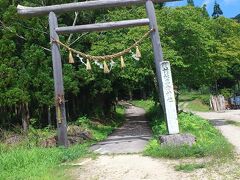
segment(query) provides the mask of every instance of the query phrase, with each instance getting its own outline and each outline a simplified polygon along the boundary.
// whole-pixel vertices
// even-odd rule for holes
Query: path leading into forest
[[[69,170],[72,179],[83,180],[141,180],[145,179],[152,180],[170,180],[177,179],[181,180],[204,179],[230,179],[235,177],[235,170],[239,167],[238,163],[231,163],[230,169],[228,164],[219,166],[218,164],[210,169],[206,168],[194,170],[196,171],[186,173],[174,170],[176,165],[188,163],[205,163],[210,161],[206,158],[195,159],[197,158],[175,160],[171,159],[161,159],[142,156],[139,152],[143,151],[146,144],[151,137],[151,131],[145,118],[145,111],[141,108],[135,107],[129,104],[124,104],[127,106],[126,115],[126,123],[120,128],[115,131],[108,139],[93,146],[92,150],[101,154],[95,159],[90,158],[77,161],[73,164],[70,165],[74,167]]]
[[[94,160],[89,158],[81,161],[75,164],[76,168],[71,171],[70,173],[74,179],[83,180],[139,180],[143,179],[154,180],[171,180],[176,178],[181,179],[185,179],[192,176],[194,174],[188,174],[180,172],[176,172],[174,169],[174,165],[178,164],[179,162],[174,160],[160,159],[156,159],[149,157],[144,157],[139,153],[143,151],[145,146],[149,140],[152,136],[152,134],[147,121],[145,117],[145,113],[144,109],[133,106],[131,104],[123,103],[127,107],[126,112],[126,121],[123,126],[119,128],[104,141],[99,143],[95,145],[91,148],[94,152],[101,154],[98,158]]]
[[[126,103],[122,104],[127,107],[126,112],[126,121],[123,126],[114,131],[105,141],[100,142],[92,147],[91,149],[95,152],[101,154],[112,154],[133,153],[139,153],[143,151],[145,146],[152,136],[151,130],[145,117],[145,113],[144,109],[137,107],[131,105],[131,104]]]
[[[174,180],[176,179],[183,180],[200,179],[206,174],[204,169],[201,169],[192,173],[187,173],[175,171],[174,166],[180,163],[179,160],[160,159],[156,159],[149,157],[143,156],[139,154],[122,154],[120,155],[112,155],[114,156],[107,155],[103,155],[99,156],[96,160],[92,160],[88,159],[82,161],[75,165],[76,168],[72,169],[70,173],[72,175],[72,179],[81,180]]]
[[[240,154],[240,127],[235,125],[231,123],[231,121],[240,122],[240,110],[226,110],[228,111],[220,112],[195,112],[193,113],[205,119],[207,119],[211,121],[214,125],[214,126],[220,130],[223,135],[227,138],[229,142],[233,144],[237,153]]]

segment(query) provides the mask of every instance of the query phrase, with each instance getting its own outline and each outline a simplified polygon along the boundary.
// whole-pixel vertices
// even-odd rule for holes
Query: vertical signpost
[[[65,105],[64,92],[61,57],[59,46],[55,40],[59,40],[58,34],[65,34],[81,32],[90,32],[107,30],[126,27],[149,25],[150,29],[155,30],[151,32],[151,37],[154,54],[154,60],[156,68],[159,89],[159,93],[161,104],[164,110],[165,116],[167,120],[167,125],[169,134],[177,134],[179,131],[175,101],[172,79],[171,71],[169,62],[164,61],[160,39],[153,2],[161,3],[162,2],[179,1],[177,0],[97,0],[93,1],[88,1],[57,5],[38,7],[30,7],[18,6],[18,14],[26,16],[36,16],[49,15],[50,38],[51,44],[54,80],[56,113],[58,132],[58,145],[68,147],[67,132],[67,127]],[[146,3],[146,11],[149,19],[143,19],[114,22],[76,26],[64,27],[58,27],[57,17],[55,13],[64,13],[74,11],[94,9],[125,6],[136,5],[140,5]]]
[[[177,116],[176,104],[175,100],[174,89],[173,85],[172,78],[170,63],[167,61],[162,61],[164,62],[160,62],[161,78],[161,82],[162,86],[161,90],[163,94],[164,100],[163,104],[165,105],[165,115],[167,122],[167,126],[169,134],[175,134],[179,133],[179,128]]]

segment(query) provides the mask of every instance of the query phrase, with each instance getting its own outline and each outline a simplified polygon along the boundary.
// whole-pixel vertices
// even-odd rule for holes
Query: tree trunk
[[[179,112],[179,93],[180,95],[179,90],[177,86],[175,90],[176,98],[176,108],[178,114]]]
[[[27,133],[28,132],[30,117],[28,103],[24,103],[23,105],[22,103],[22,109],[21,107],[22,113],[22,124],[24,133]]]
[[[133,99],[132,91],[130,89],[129,91],[129,100],[132,101]]]
[[[216,80],[215,85],[216,91],[216,95],[218,95],[218,82]]]
[[[142,90],[142,97],[145,101],[147,98],[146,92],[144,87]]]
[[[48,125],[51,126],[52,125],[51,116],[51,108],[52,107],[48,106]]]
[[[117,90],[116,95],[116,102],[120,101],[119,100],[119,96],[118,98],[119,95]]]
[[[69,101],[65,103],[66,105],[66,118],[69,119],[70,119],[70,107],[71,105]]]
[[[238,92],[240,89],[240,80],[238,80]]]
[[[75,118],[78,114],[77,113],[77,106],[76,99],[78,98],[73,95],[72,98],[72,106],[73,110],[72,108],[73,114],[73,115]]]

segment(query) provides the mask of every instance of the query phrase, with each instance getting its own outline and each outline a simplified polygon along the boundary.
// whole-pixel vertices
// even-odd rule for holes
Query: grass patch
[[[203,112],[207,112],[210,111],[210,104],[209,106],[210,95],[208,94],[200,94],[197,92],[189,92],[187,93],[182,93],[179,98],[180,104],[187,103],[187,106],[185,107],[187,110]]]
[[[83,144],[79,144],[68,148],[59,147],[49,148],[43,148],[36,146],[36,142],[38,138],[45,138],[55,133],[51,129],[39,130],[31,130],[31,133],[29,135],[30,138],[26,139],[21,143],[15,146],[11,146],[4,144],[0,143],[0,179],[42,179],[65,179],[69,178],[65,172],[68,167],[64,166],[60,166],[62,163],[85,157],[91,156],[95,155],[88,151],[90,145],[98,141],[105,139],[109,133],[110,133],[120,124],[121,124],[124,118],[124,110],[121,106],[117,108],[117,113],[114,119],[105,124],[97,123],[92,123],[88,118],[84,117],[79,118],[76,123],[80,125],[84,128],[90,131],[93,135],[93,138],[97,141],[90,141]]]
[[[113,132],[113,130],[120,126],[124,121],[125,119],[124,112],[125,114],[125,108],[122,106],[117,106],[116,111],[113,118],[109,119],[107,119],[105,123],[93,122],[88,118],[84,116],[79,118],[76,123],[79,126],[89,131],[90,131],[93,136],[94,140],[99,141],[101,141],[107,138],[107,136]]]
[[[151,121],[151,125],[154,136],[154,139],[149,142],[145,149],[144,154],[155,157],[179,158],[188,157],[197,157],[214,156],[218,158],[229,157],[233,157],[233,147],[222,135],[218,130],[213,127],[210,122],[192,114],[184,113],[179,114],[178,119],[179,119],[180,133],[189,133],[195,135],[197,140],[195,144],[192,147],[188,146],[175,147],[171,146],[161,146],[158,141],[158,137],[161,135],[167,134],[166,124],[164,120],[163,114],[159,105],[154,107],[151,102],[145,102],[147,104],[141,103],[141,107],[148,109],[147,114],[147,118]],[[150,105],[152,107],[146,107]]]
[[[226,124],[228,124],[240,127],[240,122],[238,122],[230,120],[226,120]]]
[[[198,92],[194,92],[194,91],[192,92],[188,92],[180,93],[179,100],[180,102],[191,101],[198,99],[202,101],[203,104],[209,105],[210,95],[211,94],[201,94]]]
[[[175,170],[177,171],[190,172],[194,171],[195,170],[205,168],[206,165],[201,163],[202,164],[196,164],[190,163],[188,164],[182,164],[175,166]]]
[[[192,101],[189,101],[186,108],[191,111],[193,111],[206,112],[210,111],[210,109],[208,105],[202,103],[202,101],[198,99],[196,99]]]
[[[25,147],[11,148],[1,145],[0,153],[1,151],[0,158],[0,179],[56,179],[60,178],[61,174],[52,174],[52,172],[55,172],[55,169],[59,164],[89,155],[88,148],[89,144],[81,144],[83,145],[78,145],[68,148],[69,149],[63,148],[51,148],[29,147],[30,148]]]
[[[151,100],[134,100],[130,102],[132,103],[132,104],[138,107],[144,108],[147,112],[155,105],[155,102]]]

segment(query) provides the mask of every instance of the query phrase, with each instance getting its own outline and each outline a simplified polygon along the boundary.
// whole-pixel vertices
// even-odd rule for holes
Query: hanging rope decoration
[[[138,46],[136,46],[136,56],[137,58],[141,58],[141,53]]]
[[[86,69],[89,70],[93,69],[91,67],[91,65],[89,59],[87,59]]]
[[[147,32],[137,41],[132,45],[126,49],[122,51],[111,55],[99,56],[94,56],[87,54],[84,53],[74,49],[63,43],[59,40],[54,40],[53,38],[52,42],[55,42],[62,46],[67,50],[69,51],[69,62],[70,64],[74,64],[73,52],[75,55],[76,53],[78,58],[80,56],[83,58],[87,60],[87,62],[85,63],[87,71],[92,69],[90,61],[95,61],[95,65],[96,63],[96,61],[102,61],[103,63],[104,74],[105,73],[110,73],[110,69],[109,69],[106,61],[111,61],[111,65],[113,60],[113,59],[120,58],[121,67],[122,69],[126,67],[123,56],[128,53],[130,53],[132,48],[136,48],[136,52],[135,56],[137,60],[142,57],[139,49],[139,45],[144,39],[148,37],[150,33],[154,31],[154,29],[152,29]]]
[[[105,74],[110,73],[110,71],[106,62],[106,61],[103,62],[104,68],[104,72]]]
[[[69,50],[69,62],[70,64],[74,64],[75,63],[74,60],[72,53],[73,52]]]
[[[121,67],[122,69],[126,67],[123,56],[122,55],[120,61],[121,59]]]

